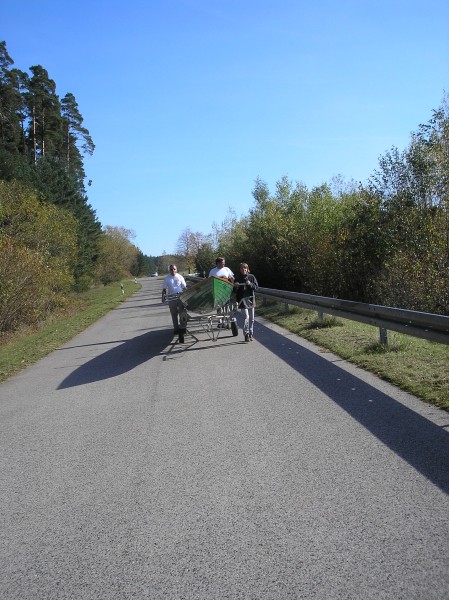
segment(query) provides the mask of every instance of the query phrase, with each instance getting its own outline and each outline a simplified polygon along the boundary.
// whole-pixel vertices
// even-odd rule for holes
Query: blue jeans
[[[239,318],[242,320],[244,319],[243,327],[243,331],[245,335],[253,335],[255,309],[252,305],[252,307],[241,307],[240,312],[241,317]]]

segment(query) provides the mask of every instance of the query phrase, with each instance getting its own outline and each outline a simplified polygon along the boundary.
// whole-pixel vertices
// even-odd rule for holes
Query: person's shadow
[[[172,339],[172,332],[168,329],[147,332],[139,336],[126,340],[89,361],[77,368],[64,379],[57,389],[64,389],[90,383],[118,376],[131,370],[137,366],[160,354],[166,347]],[[113,341],[111,343],[118,343]]]
[[[338,366],[338,363],[327,360],[297,343],[291,335],[281,335],[257,321],[255,328],[256,339],[318,388],[379,440],[443,491],[449,494],[449,432],[444,428],[449,426],[449,414],[445,425],[439,426],[368,383]]]
[[[275,355],[289,365],[320,390],[389,448],[447,494],[449,494],[449,433],[444,427],[435,424],[385,393],[326,359],[300,345],[289,335],[281,335],[257,321],[255,328],[256,339]],[[64,389],[119,376],[154,357],[162,354],[173,339],[172,332],[166,329],[157,329],[125,341],[78,367],[61,382],[57,389]]]

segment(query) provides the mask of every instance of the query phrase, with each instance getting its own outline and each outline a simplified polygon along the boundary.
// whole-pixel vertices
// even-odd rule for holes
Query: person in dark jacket
[[[246,343],[253,340],[253,332],[255,308],[255,291],[258,287],[258,283],[256,277],[250,273],[248,264],[243,262],[239,266],[239,272],[235,278],[234,285],[238,307],[244,316],[244,325],[243,329]]]

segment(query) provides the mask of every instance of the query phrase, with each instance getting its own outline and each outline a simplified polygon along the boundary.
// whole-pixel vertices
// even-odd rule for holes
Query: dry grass
[[[94,288],[86,292],[73,297],[64,311],[51,315],[46,321],[13,333],[5,333],[0,336],[0,383],[24,368],[36,362],[66,342],[85,329],[123,301],[139,288],[131,281],[124,281],[125,295],[121,294],[120,284],[114,284],[109,286]]]

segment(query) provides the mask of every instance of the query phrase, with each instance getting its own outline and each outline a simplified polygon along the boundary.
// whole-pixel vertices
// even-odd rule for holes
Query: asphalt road
[[[181,346],[173,342],[168,307],[159,303],[161,280],[146,279],[135,296],[46,358],[0,386],[1,476],[0,596],[2,600],[205,599],[343,599],[440,600],[449,599],[449,415],[430,406],[259,318],[253,344],[224,331],[215,343],[198,331]]]

